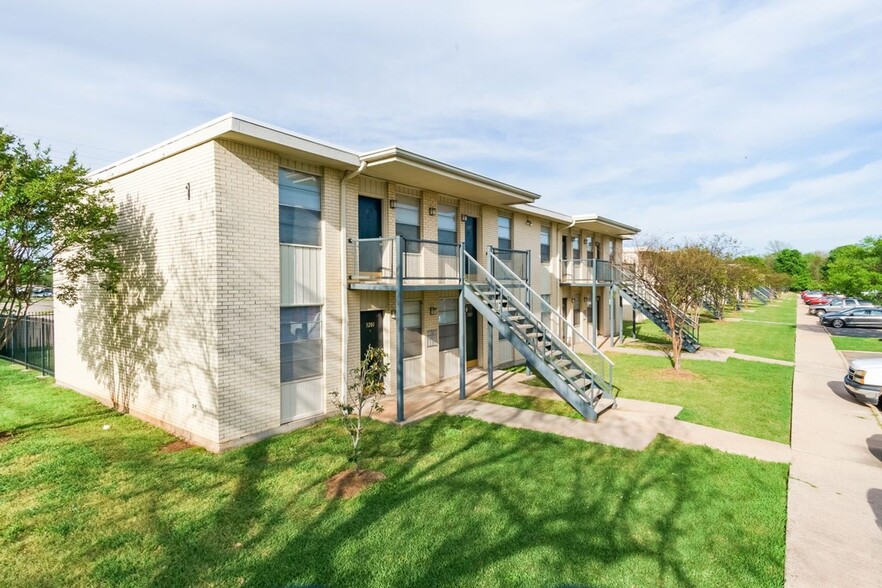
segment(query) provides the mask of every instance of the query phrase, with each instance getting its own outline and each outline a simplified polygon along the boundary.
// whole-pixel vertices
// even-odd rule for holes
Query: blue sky
[[[60,154],[75,148],[86,165],[98,167],[231,111],[351,148],[367,150],[394,144],[541,193],[540,205],[572,214],[598,213],[642,228],[648,234],[677,237],[726,232],[759,253],[772,238],[805,250],[824,250],[882,232],[882,3],[877,0],[545,2],[488,1],[214,2],[5,2],[0,45],[0,125],[29,140],[40,137]]]

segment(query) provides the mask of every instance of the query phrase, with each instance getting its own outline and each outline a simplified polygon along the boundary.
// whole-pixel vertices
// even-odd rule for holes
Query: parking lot
[[[841,336],[865,338],[875,338],[882,339],[882,329],[851,327],[836,328],[830,327],[825,327],[829,334],[833,336]]]

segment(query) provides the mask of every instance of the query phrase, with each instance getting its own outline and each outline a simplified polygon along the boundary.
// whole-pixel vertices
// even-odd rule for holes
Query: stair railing
[[[496,272],[501,273],[505,283],[479,264],[466,252],[466,257],[478,271],[478,276],[483,277],[485,282],[498,291],[522,314],[533,323],[534,328],[572,363],[588,374],[594,384],[612,396],[613,390],[613,373],[614,363],[598,349],[539,295],[507,266],[492,253],[488,253],[490,264]],[[587,363],[584,357],[577,353],[556,334],[554,325],[548,324],[540,318],[543,313],[547,313],[558,318],[566,329],[570,330],[592,350],[592,358],[597,359],[597,366],[593,367]],[[580,388],[561,370],[555,370],[571,384],[576,391]],[[513,288],[524,290],[525,300],[521,300],[512,292]],[[466,282],[473,286],[471,278],[466,277]],[[595,402],[590,394],[592,408]],[[539,316],[535,313],[538,307]]]
[[[663,303],[664,297],[642,280],[638,279],[634,273],[619,265],[613,265],[615,282],[619,284],[624,284],[632,290],[634,294],[645,301],[655,309],[661,312],[663,308]],[[684,326],[684,331],[697,341],[699,337],[700,324],[698,320],[676,306],[673,306],[673,312],[678,322],[681,322]]]

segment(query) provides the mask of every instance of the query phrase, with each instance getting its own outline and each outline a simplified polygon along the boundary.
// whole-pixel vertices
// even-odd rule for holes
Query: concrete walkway
[[[549,433],[634,450],[644,450],[660,433],[687,443],[704,445],[722,451],[768,461],[786,463],[790,461],[790,447],[784,444],[676,420],[683,407],[672,405],[629,399],[619,398],[617,408],[604,412],[597,423],[577,419],[478,401],[470,399],[486,390],[486,373],[482,370],[474,369],[467,372],[467,400],[458,400],[458,382],[455,378],[433,385],[405,392],[405,425],[440,412],[460,416],[466,416],[492,423]],[[524,381],[530,376],[498,370],[493,387],[502,392],[560,400],[553,390],[526,385]],[[396,415],[394,396],[383,400],[384,410],[374,415],[378,420],[394,423]]]
[[[817,323],[817,319],[797,310],[796,363],[793,388],[792,459],[789,482],[786,557],[786,583],[793,588],[843,586],[853,588],[882,586],[882,428],[877,410],[852,400],[841,383],[847,367],[835,349],[829,336]]]

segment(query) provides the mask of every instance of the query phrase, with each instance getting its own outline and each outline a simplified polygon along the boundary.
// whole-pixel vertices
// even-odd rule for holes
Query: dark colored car
[[[849,327],[882,328],[882,308],[877,308],[855,308],[835,313],[827,313],[821,319],[821,324],[836,328]]]

